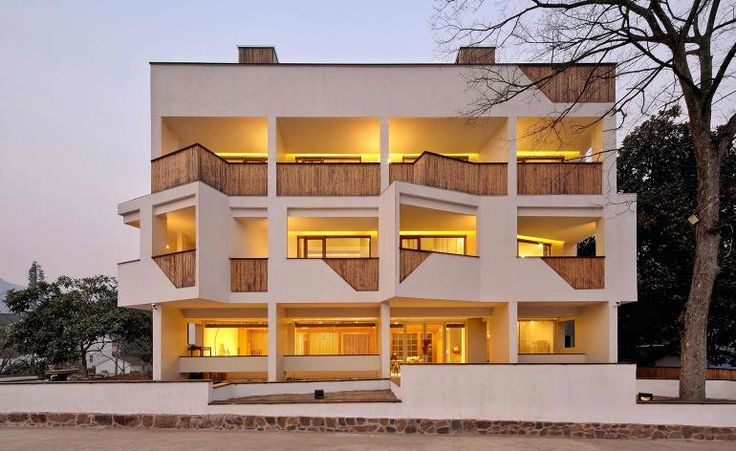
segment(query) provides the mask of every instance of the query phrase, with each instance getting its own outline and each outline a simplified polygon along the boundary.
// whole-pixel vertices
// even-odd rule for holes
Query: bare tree
[[[582,63],[598,63],[603,70],[588,70],[585,83],[590,89],[584,89],[565,101],[558,117],[563,117],[591,96],[607,80],[617,76],[621,89],[609,112],[624,119],[633,112],[646,113],[673,104],[685,104],[691,129],[697,168],[697,209],[694,213],[696,243],[691,285],[688,300],[680,316],[681,358],[680,397],[687,400],[705,399],[706,341],[709,308],[715,279],[719,273],[722,223],[720,199],[722,162],[726,151],[733,144],[736,133],[736,115],[732,95],[736,92],[732,63],[736,54],[736,3],[717,0],[513,0],[504,3],[479,0],[439,0],[433,22],[440,44],[455,48],[460,44],[471,46],[498,46],[503,49],[517,49],[516,54],[551,63],[548,72],[532,80],[513,71],[492,65],[474,74],[471,81],[480,94],[472,112],[479,114],[527,92],[536,92]],[[608,61],[617,62],[616,75],[602,64]],[[720,111],[719,125],[714,131],[714,110]]]

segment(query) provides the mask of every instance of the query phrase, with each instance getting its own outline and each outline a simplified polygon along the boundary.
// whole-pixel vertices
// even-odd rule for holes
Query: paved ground
[[[531,449],[543,451],[560,450],[722,450],[732,450],[736,448],[734,442],[585,440],[577,439],[465,436],[382,435],[290,432],[212,431],[173,431],[149,430],[28,428],[24,429],[0,429],[0,450],[73,450],[77,451],[105,449],[164,450],[194,450],[199,451],[214,450],[301,450],[305,449],[336,450],[406,449],[411,450],[526,450]]]

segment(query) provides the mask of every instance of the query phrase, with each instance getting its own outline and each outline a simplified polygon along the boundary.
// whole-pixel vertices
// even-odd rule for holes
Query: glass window
[[[376,327],[375,323],[356,323],[308,324],[295,323],[294,342],[294,355],[345,355],[376,354]]]
[[[551,246],[549,243],[545,243],[523,240],[517,240],[517,255],[520,257],[534,257],[551,256]]]
[[[267,327],[265,324],[219,323],[217,324],[206,324],[204,328],[203,347],[211,349],[211,356],[268,356],[268,338]]]
[[[567,320],[559,323],[564,337],[564,348],[575,348],[575,324],[574,320]]]
[[[436,235],[418,236],[410,236],[406,235],[401,237],[401,248],[408,249],[447,253],[465,255],[466,253],[466,236],[440,236]]]
[[[518,320],[519,346],[519,353],[524,354],[549,354],[554,352],[554,342],[555,320]]]
[[[363,158],[359,156],[357,157],[295,157],[296,163],[361,163]]]
[[[317,236],[311,237],[301,236],[297,238],[297,253],[298,258],[367,258],[371,257],[371,236]]]

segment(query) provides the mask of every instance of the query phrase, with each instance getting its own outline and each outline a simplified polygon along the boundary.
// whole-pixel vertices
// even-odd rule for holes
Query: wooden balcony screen
[[[507,163],[471,162],[465,161],[425,151],[414,163],[395,163],[390,165],[389,172],[390,182],[401,181],[427,186],[478,195],[507,195]]]
[[[521,163],[517,165],[518,170],[517,179],[517,190],[519,195],[543,195],[547,194],[562,195],[589,194],[602,194],[602,163],[575,163]]]
[[[264,292],[268,291],[268,258],[232,258],[230,261],[230,274],[231,292]]]
[[[378,196],[380,192],[380,163],[277,163],[277,196]]]
[[[322,260],[331,268],[356,291],[377,291],[379,288],[379,258],[326,258]]]
[[[160,268],[176,288],[195,287],[196,261],[196,250],[188,250],[169,254],[154,256],[153,260]]]
[[[523,64],[518,67],[531,81],[536,83],[539,90],[554,103],[604,103],[615,102],[615,65],[611,64],[595,65],[591,64],[575,65],[565,67],[555,66],[548,64]]]
[[[198,143],[189,147],[170,153],[151,161],[151,188],[152,194],[158,192],[197,181],[204,183],[219,191],[229,195],[238,196],[267,196],[267,163],[229,163]]]
[[[420,265],[431,255],[431,252],[405,249],[401,248],[400,251],[400,282],[402,282]]]
[[[570,285],[576,289],[600,289],[604,288],[605,282],[605,257],[563,257],[541,257],[541,259],[563,278]]]
[[[637,367],[636,374],[637,378],[652,379],[679,379],[680,375],[680,367]],[[729,380],[736,381],[736,369],[718,368],[708,368],[706,371],[706,379],[711,380]]]

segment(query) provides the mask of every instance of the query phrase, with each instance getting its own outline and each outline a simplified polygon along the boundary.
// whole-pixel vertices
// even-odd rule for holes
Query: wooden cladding
[[[356,291],[377,291],[379,288],[379,258],[326,258],[322,260],[331,268]]]
[[[274,47],[252,47],[242,46],[238,47],[239,59],[239,64],[274,64],[278,63],[278,58]]]
[[[455,63],[458,64],[485,64],[489,65],[495,63],[495,55],[496,47],[461,47],[458,51]]]
[[[586,194],[602,194],[602,163],[520,163],[517,167],[517,190],[519,195],[539,195],[548,194],[563,195]]]
[[[264,292],[268,291],[268,258],[232,258],[230,261],[230,274],[231,292]]]
[[[533,82],[541,92],[553,102],[558,103],[602,103],[615,102],[615,65],[610,64],[600,65],[571,65],[567,66],[544,64],[523,64],[519,66],[522,72]]]
[[[655,379],[679,379],[680,375],[680,367],[637,367],[636,374],[636,378]],[[708,368],[706,371],[706,379],[711,380],[729,380],[736,381],[736,369],[716,368]]]
[[[154,193],[197,181],[204,183],[226,194],[236,196],[267,196],[267,163],[229,163],[199,144],[196,144],[160,157],[151,162],[151,191]]]
[[[189,250],[187,251],[177,252],[153,257],[154,262],[159,266],[164,273],[176,288],[195,287],[196,261],[196,250]]]
[[[380,192],[380,163],[277,163],[277,196],[378,196]]]
[[[570,285],[576,289],[603,289],[605,284],[605,257],[571,257],[540,257],[548,265]]]
[[[479,195],[507,195],[507,163],[479,163],[465,161],[425,151],[414,163],[395,163],[390,165],[389,174],[390,182],[403,181],[421,185]]]
[[[400,249],[400,282],[402,282],[420,265],[431,255],[431,252],[405,249]]]

